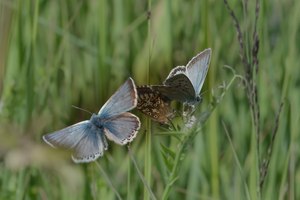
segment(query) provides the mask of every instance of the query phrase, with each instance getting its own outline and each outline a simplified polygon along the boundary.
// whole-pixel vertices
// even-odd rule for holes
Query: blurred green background
[[[222,99],[205,122],[202,129],[196,129],[196,137],[192,139],[179,162],[181,166],[174,176],[174,181],[170,179],[168,160],[177,155],[182,136],[176,136],[156,123],[146,123],[147,119],[140,114],[143,128],[131,145],[132,156],[128,156],[128,150],[111,142],[103,157],[94,163],[78,165],[72,163],[69,152],[50,148],[41,139],[42,135],[89,118],[89,114],[72,108],[72,104],[95,113],[130,75],[138,85],[161,83],[173,67],[186,64],[194,55],[208,47],[212,47],[212,58],[209,72],[202,90],[204,101],[199,107],[200,113],[208,109],[222,83],[228,84],[233,78],[234,74],[223,66],[230,66],[237,74],[244,75],[235,28],[223,1],[211,0],[191,0],[187,1],[171,0],[126,1],[118,0],[63,1],[55,0],[0,0],[0,199],[151,199],[147,181],[156,199],[161,199],[169,185],[170,193],[163,198],[178,199],[300,199],[299,127],[300,119],[300,36],[300,1],[286,0],[260,1],[260,12],[258,26],[260,44],[259,55],[259,70],[257,81],[260,110],[261,140],[261,155],[256,155],[254,134],[250,108],[242,81],[237,78],[224,94]],[[245,48],[250,49],[255,13],[254,1],[229,0],[244,33]],[[274,141],[270,163],[264,184],[259,193],[257,158],[264,158],[272,141]],[[279,120],[275,121],[281,101],[284,105]],[[271,136],[275,124],[279,124],[275,140]],[[150,137],[145,131],[152,127]]]

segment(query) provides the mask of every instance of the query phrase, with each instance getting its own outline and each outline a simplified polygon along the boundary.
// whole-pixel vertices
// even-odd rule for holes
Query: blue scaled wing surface
[[[95,160],[99,157],[102,156],[104,152],[108,147],[107,142],[104,136],[103,130],[100,129],[94,125],[88,120],[86,120],[65,128],[61,130],[43,136],[43,140],[51,146],[54,147],[60,147],[74,150],[72,157],[73,161],[77,163],[84,162],[90,162]]]

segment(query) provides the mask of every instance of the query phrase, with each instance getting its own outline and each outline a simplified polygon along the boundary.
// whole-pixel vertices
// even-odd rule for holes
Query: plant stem
[[[150,187],[151,187],[151,147],[152,143],[151,138],[151,120],[148,118],[146,122],[146,130],[145,153],[145,164],[144,171],[146,184]],[[147,13],[148,17],[148,48],[149,52],[148,59],[147,80],[148,85],[150,82],[150,72],[151,52],[151,0],[148,0],[148,9]],[[150,194],[148,189],[146,188],[148,187],[144,187],[144,200],[146,200],[150,199]]]
[[[110,187],[114,192],[118,199],[120,200],[122,199],[116,188],[114,186],[108,175],[107,175],[105,171],[101,166],[99,162],[100,161],[97,161],[95,162],[100,171]]]
[[[137,172],[143,183],[149,195],[149,199],[151,197],[152,200],[156,200],[156,198],[153,193],[149,185],[146,181],[141,172],[133,155],[129,146],[128,147],[128,152],[132,162],[133,163],[135,168],[136,168]]]

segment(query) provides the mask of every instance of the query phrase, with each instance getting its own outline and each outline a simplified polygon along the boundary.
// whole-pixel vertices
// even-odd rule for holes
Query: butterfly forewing
[[[187,65],[187,75],[189,78],[194,88],[197,95],[200,93],[202,87],[206,76],[208,71],[210,60],[211,54],[211,50],[210,48],[203,51],[191,59],[191,60]]]
[[[61,130],[48,134],[43,136],[43,140],[48,144],[53,147],[61,147],[69,149],[74,148],[79,141],[87,134],[87,130],[90,125],[90,121],[86,120],[65,128]]]
[[[98,114],[103,118],[108,118],[128,111],[132,109],[136,106],[137,102],[137,97],[136,88],[134,82],[130,77],[110,98],[107,102],[103,105]]]
[[[139,86],[138,88],[137,86],[138,100],[137,109],[155,121],[166,125],[173,116],[173,111],[170,105],[170,101],[168,98],[157,91],[153,90],[151,87],[147,86]]]

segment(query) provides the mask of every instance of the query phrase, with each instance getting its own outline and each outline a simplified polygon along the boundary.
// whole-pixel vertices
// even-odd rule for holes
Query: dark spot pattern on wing
[[[138,101],[137,106],[136,108],[144,114],[148,116],[155,121],[156,121],[163,124],[167,124],[174,114],[172,109],[170,105],[170,100],[166,97],[161,94],[157,91],[153,90],[150,86],[138,86],[137,89],[138,97]]]

